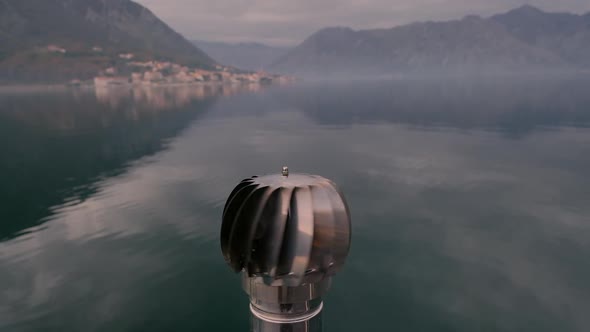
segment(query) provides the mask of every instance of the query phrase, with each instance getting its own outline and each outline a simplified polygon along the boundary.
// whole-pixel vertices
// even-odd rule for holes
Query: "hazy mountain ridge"
[[[221,64],[235,67],[246,70],[263,70],[267,68],[288,51],[288,48],[275,47],[255,42],[247,43],[230,43],[201,41],[191,41],[198,47],[215,59]]]
[[[568,13],[547,13],[531,6],[525,6],[504,14],[496,15],[490,18],[506,27],[514,36],[531,45],[554,52],[566,61],[575,65],[590,65],[590,13],[583,15],[579,15]]]
[[[543,68],[566,68],[590,64],[590,36],[590,15],[558,14],[545,13],[531,6],[526,6],[504,14],[488,18],[468,16],[460,20],[441,22],[419,22],[389,29],[355,30],[348,28],[328,28],[318,31],[275,63],[273,69],[284,72],[303,74],[316,73],[327,74],[381,74],[385,73],[426,70],[431,72],[442,71],[464,72],[472,71],[521,70]],[[558,27],[564,26],[563,31],[553,32],[546,22],[553,20]],[[535,19],[527,23],[529,16]]]
[[[103,50],[102,55],[115,56],[120,52],[131,52],[139,57],[164,59],[197,66],[212,66],[216,62],[159,19],[148,9],[130,0],[0,0],[0,60],[4,59],[9,62],[0,65],[5,71],[9,71],[20,65],[38,66],[40,62],[58,61],[55,59],[47,60],[42,57],[22,53],[32,52],[37,48],[49,45],[57,45],[69,51],[69,56],[78,55],[78,60],[68,59],[58,62],[62,64],[87,67],[89,72],[94,71],[93,64],[96,58],[92,60],[84,56],[95,46]],[[57,70],[48,66],[48,72]]]

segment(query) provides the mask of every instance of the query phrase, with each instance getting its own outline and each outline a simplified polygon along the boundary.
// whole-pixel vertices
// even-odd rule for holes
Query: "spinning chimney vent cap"
[[[351,221],[348,207],[342,194],[333,182],[320,176],[290,173],[288,167],[283,167],[282,172],[272,175],[254,176],[239,183],[231,193],[224,208],[221,232],[221,247],[225,260],[235,272],[243,272],[245,277],[267,286],[294,287],[311,284],[318,284],[336,274],[343,265],[349,252],[351,237]]]

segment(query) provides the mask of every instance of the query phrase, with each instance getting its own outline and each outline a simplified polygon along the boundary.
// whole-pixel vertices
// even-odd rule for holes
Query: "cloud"
[[[486,16],[509,10],[527,3],[549,11],[564,11],[581,13],[590,11],[590,3],[586,0],[442,0],[321,0],[219,0],[213,1],[197,0],[135,0],[151,9],[157,15],[188,38],[195,39],[230,42],[257,41],[280,45],[295,45],[314,32],[326,26],[348,26],[359,29],[390,27],[415,21],[456,19],[469,14]]]

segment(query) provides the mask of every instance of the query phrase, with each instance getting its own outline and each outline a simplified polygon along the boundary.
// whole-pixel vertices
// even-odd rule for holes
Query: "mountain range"
[[[193,41],[194,44],[220,63],[226,65],[246,70],[254,70],[252,71],[264,70],[274,63],[276,60],[288,52],[289,48],[276,47],[254,42],[242,43],[230,43],[203,41]]]
[[[487,18],[468,16],[460,20],[441,22],[420,22],[388,29],[356,30],[345,27],[326,28],[319,31],[309,37],[301,44],[277,60],[271,68],[280,72],[303,75],[327,75],[376,74],[425,71],[432,72],[510,71],[521,70],[590,68],[590,14],[582,15],[563,13],[546,13],[537,8],[527,5],[508,12]]]
[[[221,64],[254,71],[263,70],[300,76],[351,75],[387,75],[407,72],[450,73],[500,71],[559,70],[590,70],[590,14],[548,13],[529,5],[490,17],[468,16],[462,19],[444,22],[419,22],[387,29],[356,30],[346,27],[333,27],[320,30],[292,49],[272,47],[255,43],[230,44],[198,41],[190,42],[159,19],[148,9],[130,0],[0,0],[0,83],[18,81],[29,82],[62,81],[74,78],[89,79],[108,68],[125,68],[124,57],[131,54],[134,60],[153,60],[170,61],[181,65],[209,69]]]
[[[180,64],[204,67],[215,66],[215,61],[159,19],[148,9],[130,0],[0,0],[0,76],[4,78],[23,78],[38,79],[37,75],[48,77],[89,76],[110,61],[120,53],[133,53],[137,59],[156,59],[173,61]],[[68,50],[64,57],[59,57],[41,54],[38,49],[49,45],[55,45],[57,49]],[[91,52],[92,48],[101,52]]]

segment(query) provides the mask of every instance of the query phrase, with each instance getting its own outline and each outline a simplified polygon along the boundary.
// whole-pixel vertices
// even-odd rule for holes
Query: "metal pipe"
[[[251,331],[309,331],[318,332],[322,330],[322,321],[321,317],[323,306],[322,296],[328,291],[331,284],[331,278],[325,279],[318,283],[307,284],[295,287],[279,286],[268,286],[259,278],[249,278],[246,274],[242,274],[242,280],[243,288],[250,298],[251,324]]]
[[[322,318],[322,313],[321,310],[318,314],[306,320],[293,322],[279,322],[260,319],[259,317],[253,314],[251,316],[251,331],[254,332],[319,332],[323,331]]]

